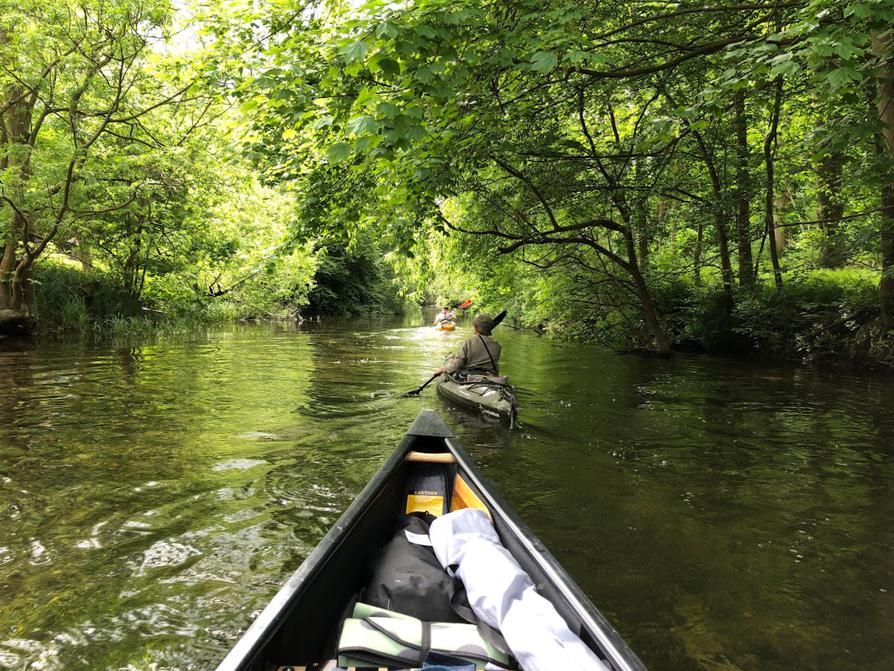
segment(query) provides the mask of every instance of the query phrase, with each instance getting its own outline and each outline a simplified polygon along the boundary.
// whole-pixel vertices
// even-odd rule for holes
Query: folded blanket
[[[355,666],[421,666],[430,652],[448,655],[475,664],[476,669],[483,669],[489,664],[502,668],[511,668],[509,658],[483,639],[474,625],[461,623],[424,622],[418,619],[358,602],[355,606],[352,617],[345,620],[338,645],[338,662],[340,667]]]

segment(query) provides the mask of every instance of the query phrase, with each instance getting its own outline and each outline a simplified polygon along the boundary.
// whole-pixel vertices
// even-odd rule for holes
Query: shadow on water
[[[558,343],[510,330],[497,334],[504,344],[503,366],[520,388],[520,425],[514,431],[451,407],[429,386],[419,398],[399,398],[426,380],[448,351],[457,348],[468,327],[440,334],[414,320],[390,323],[358,320],[304,325],[239,327],[188,342],[164,341],[127,348],[41,341],[0,347],[0,566],[0,669],[208,669],[222,655],[383,462],[421,408],[438,408],[486,473],[651,668],[669,670],[894,669],[894,645],[890,640],[894,499],[891,495],[894,382],[883,377],[833,374],[689,356],[663,360],[620,357],[596,348]]]

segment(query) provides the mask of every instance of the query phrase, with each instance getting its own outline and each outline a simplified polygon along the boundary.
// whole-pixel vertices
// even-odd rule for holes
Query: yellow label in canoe
[[[437,517],[443,515],[444,497],[436,495],[408,494],[407,498],[406,513],[409,514],[415,512],[427,512]]]

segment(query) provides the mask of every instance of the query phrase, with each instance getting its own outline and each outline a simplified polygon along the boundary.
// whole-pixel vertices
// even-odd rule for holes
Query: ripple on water
[[[11,548],[4,546],[0,546],[0,565],[7,564],[15,560],[15,556]]]
[[[218,472],[236,470],[247,470],[262,465],[266,465],[270,463],[265,460],[253,459],[236,459],[223,462],[219,462],[211,467],[211,471]]]
[[[0,668],[33,671],[60,671],[65,668],[59,657],[59,651],[54,647],[48,647],[45,642],[19,638],[13,638],[0,642]]]
[[[35,565],[42,564],[47,564],[51,562],[51,557],[43,543],[39,540],[35,539],[31,541],[30,548],[30,563]]]
[[[237,437],[244,440],[265,441],[282,441],[289,439],[274,433],[259,431],[250,431],[239,434]]]
[[[202,553],[199,549],[189,545],[172,541],[162,540],[155,543],[144,552],[142,562],[135,573],[137,575],[145,575],[147,571],[156,569],[180,567],[196,558],[201,557]]]

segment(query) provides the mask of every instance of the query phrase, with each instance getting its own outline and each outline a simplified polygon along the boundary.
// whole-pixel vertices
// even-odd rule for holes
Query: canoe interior
[[[457,463],[436,466],[447,470],[451,483],[457,473],[471,492],[474,505],[483,503],[489,510],[502,542],[532,578],[539,592],[553,604],[575,633],[614,669],[644,671],[642,664],[537,540],[505,506],[478,473],[467,454],[448,436],[408,436],[405,440],[283,588],[219,667],[218,671],[270,671],[282,666],[308,666],[335,658],[340,625],[353,601],[367,581],[367,566],[371,556],[392,537],[397,522],[406,507],[406,481],[416,468],[432,468],[432,464],[404,461],[407,453],[451,453]],[[607,654],[596,638],[609,642]],[[467,503],[456,503],[454,507],[467,507]]]

